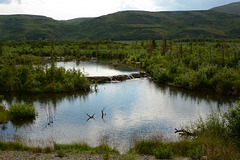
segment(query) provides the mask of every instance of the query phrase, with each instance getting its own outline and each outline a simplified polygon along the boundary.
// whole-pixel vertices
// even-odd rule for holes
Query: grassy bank
[[[234,160],[240,158],[240,108],[240,102],[239,104],[229,109],[228,112],[224,113],[213,110],[207,115],[205,119],[199,117],[197,121],[187,124],[183,125],[180,129],[175,131],[181,135],[180,140],[176,142],[171,142],[161,137],[159,138],[153,137],[152,139],[144,140],[136,142],[135,146],[133,149],[136,153],[141,154],[146,154],[153,155],[158,158],[188,157],[195,159],[199,159],[206,155],[208,159],[217,159],[215,160],[224,159]]]

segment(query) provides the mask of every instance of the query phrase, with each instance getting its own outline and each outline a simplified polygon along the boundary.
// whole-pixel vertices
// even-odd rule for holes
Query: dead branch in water
[[[87,112],[86,114],[89,118],[88,117],[87,121],[91,119],[95,119],[94,116],[95,116],[95,112],[91,117]]]
[[[196,136],[196,134],[189,132],[183,129],[179,130],[175,128],[175,133],[179,133],[179,135],[184,136],[188,136],[186,137],[192,136]]]
[[[102,116],[102,120],[104,117],[105,115],[106,117],[106,113],[104,113],[104,111],[107,106],[106,106],[101,110]]]

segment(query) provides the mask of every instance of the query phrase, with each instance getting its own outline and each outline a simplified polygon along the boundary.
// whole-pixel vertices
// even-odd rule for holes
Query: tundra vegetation
[[[150,74],[154,81],[158,83],[168,83],[168,84],[189,89],[213,90],[220,94],[239,95],[240,87],[240,40],[210,39],[194,39],[168,40],[163,35],[163,40],[159,41],[154,40],[122,42],[106,41],[99,40],[95,41],[45,41],[41,40],[37,41],[20,41],[2,42],[0,45],[0,80],[0,91],[16,91],[39,92],[60,92],[65,91],[90,90],[90,84],[82,72],[74,70],[66,70],[63,68],[57,68],[54,63],[58,57],[67,60],[75,59],[86,60],[93,58],[104,59],[111,61],[115,66],[118,63],[124,63],[130,65],[139,65],[142,69]],[[42,57],[51,57],[51,67],[48,68],[41,65],[47,61]]]
[[[54,40],[25,41],[27,40],[3,42],[0,45],[0,91],[43,92],[53,92],[76,91],[82,90],[86,91],[90,90],[90,83],[82,72],[78,70],[67,70],[63,68],[56,68],[55,61],[59,59],[68,60],[76,59],[81,60],[87,60],[94,58],[108,60],[114,64],[123,63],[132,66],[138,65],[143,70],[150,74],[154,82],[163,83],[192,90],[213,90],[220,94],[239,95],[240,91],[240,40],[211,39],[192,39],[168,40],[164,35],[162,40],[130,41],[120,42],[100,40],[96,41],[52,41]],[[197,159],[203,156],[208,156],[209,159],[238,159],[240,156],[239,131],[240,121],[240,104],[230,108],[228,112],[224,113],[213,111],[204,119],[200,117],[196,122],[184,126],[178,131],[182,131],[182,139],[177,142],[169,142],[162,139],[155,138],[146,140],[137,141],[132,149],[127,153],[126,157],[130,158],[134,158],[136,154],[147,154],[154,155],[158,158],[167,158],[185,156]],[[50,152],[55,151],[64,156],[64,152],[82,151],[77,147],[83,144],[61,145],[55,144],[54,146],[46,149],[39,149],[38,152]],[[35,148],[29,148],[18,142],[0,142],[0,150],[25,150],[36,151]],[[18,115],[11,112],[11,106],[8,111],[3,104],[0,109],[0,114],[5,115],[0,117],[1,123],[6,123],[2,117],[7,116],[13,117]],[[106,160],[112,151],[106,147]],[[50,67],[44,67],[42,64],[47,62],[50,59]],[[19,106],[19,104],[13,104],[13,106]]]

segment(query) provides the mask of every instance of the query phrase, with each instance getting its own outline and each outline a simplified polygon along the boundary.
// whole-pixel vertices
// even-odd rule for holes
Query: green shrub
[[[190,140],[188,139],[181,139],[180,141],[174,142],[170,142],[169,144],[172,148],[175,155],[180,156],[186,157],[189,156],[189,150],[191,150],[199,146],[199,147],[203,145],[205,143],[201,140],[195,139]]]
[[[61,149],[57,151],[57,156],[59,157],[63,157],[65,154],[64,150],[62,149]]]
[[[175,83],[181,86],[182,87],[191,89],[195,89],[199,84],[199,82],[196,76],[196,72],[191,70],[192,71],[189,71],[180,75],[180,76],[175,79]]]
[[[188,154],[189,152],[189,157],[193,159],[200,159],[203,155],[204,157],[204,152],[203,151],[200,147],[196,147],[196,148],[189,150]]]
[[[219,93],[223,93],[225,91],[231,91],[233,87],[233,83],[232,83],[234,79],[234,75],[233,77],[234,70],[231,68],[224,67],[224,68],[217,70],[219,71],[215,74],[214,75],[212,79],[211,80],[212,86],[216,88],[214,89]]]
[[[206,136],[210,136],[217,135],[223,138],[225,136],[226,130],[226,120],[222,114],[222,113],[223,112],[212,109],[211,109],[209,114],[207,114],[205,119],[203,119],[200,115],[199,117],[195,122],[191,122],[190,125],[183,126],[183,129],[188,131],[192,133],[197,137]]]
[[[2,95],[0,95],[0,102],[3,100],[4,96]]]
[[[240,156],[239,149],[235,146],[234,146],[231,144],[228,146],[227,147],[221,144],[218,144],[213,147],[208,145],[205,146],[204,150],[207,157],[207,159],[214,160],[238,160]]]
[[[5,111],[6,109],[5,105],[1,105],[0,103],[0,111]]]
[[[154,142],[150,141],[145,140],[147,141],[141,140],[143,141],[138,142],[135,144],[135,148],[136,152],[140,154],[153,155],[153,151],[157,146],[158,145]]]
[[[10,106],[9,111],[10,109],[10,113],[13,119],[23,120],[34,119],[37,114],[37,111],[36,113],[35,109],[32,104],[28,104],[24,103],[26,104],[16,103],[14,101],[14,104]]]
[[[175,62],[173,62],[173,63],[169,65],[168,69],[170,74],[174,74],[178,72],[178,64]]]
[[[154,70],[153,73],[153,78],[158,82],[168,82],[173,80],[173,79],[169,74],[167,69],[159,68],[158,68]]]
[[[232,138],[236,139],[240,139],[240,103],[239,101],[238,105],[235,106],[229,109],[227,113],[225,115],[228,122],[227,126],[228,132],[228,133],[231,137]]]
[[[0,111],[0,124],[2,124],[7,123],[10,119],[10,115],[9,111],[5,110],[4,111]]]
[[[168,159],[172,157],[173,156],[173,152],[171,147],[167,146],[160,146],[162,147],[158,147],[153,150],[153,153],[156,158],[161,159]]]

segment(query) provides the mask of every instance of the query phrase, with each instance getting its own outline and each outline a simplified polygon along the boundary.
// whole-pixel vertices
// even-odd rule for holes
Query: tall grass
[[[240,132],[239,128],[240,124],[240,103],[230,108],[226,113],[212,109],[205,119],[200,116],[196,121],[181,126],[181,131],[191,133],[191,136],[184,134],[181,136],[179,141],[175,142],[167,142],[161,139],[156,141],[152,139],[139,141],[135,144],[134,149],[137,153],[142,154],[146,154],[155,155],[156,158],[171,158],[173,155],[177,157],[190,157],[194,159],[199,159],[206,155],[208,159],[227,159],[234,160],[240,158],[240,143],[239,138]]]

